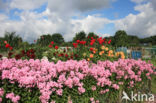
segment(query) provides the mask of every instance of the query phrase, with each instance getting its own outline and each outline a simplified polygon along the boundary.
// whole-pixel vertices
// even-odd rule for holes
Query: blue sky
[[[10,31],[16,31],[16,33],[20,35],[23,39],[31,42],[35,39],[39,38],[40,35],[50,33],[50,34],[58,32],[62,34],[67,41],[71,40],[74,36],[76,32],[84,31],[87,33],[94,32],[100,36],[113,36],[117,30],[125,30],[128,34],[132,35],[136,35],[139,37],[146,37],[150,36],[155,35],[156,29],[156,18],[155,20],[156,12],[156,4],[155,0],[97,0],[90,0],[92,1],[84,0],[69,0],[65,2],[64,0],[0,0],[0,32],[1,32],[0,36],[3,36],[6,31],[12,32]]]

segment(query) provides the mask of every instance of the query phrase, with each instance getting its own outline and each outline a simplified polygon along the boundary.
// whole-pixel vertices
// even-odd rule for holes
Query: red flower
[[[78,56],[76,53],[75,55],[76,59]]]
[[[111,40],[109,40],[108,43],[109,45],[111,42]]]
[[[56,56],[56,53],[53,53],[54,56]]]
[[[11,50],[14,48],[10,47],[8,48]]]
[[[25,51],[23,50],[20,52],[24,55],[25,55]]]
[[[32,54],[29,56],[33,59],[36,57],[34,56],[36,55]]]
[[[65,54],[66,50],[65,48],[63,52],[64,52]]]
[[[104,40],[103,41],[102,37],[101,37],[97,39],[99,43],[99,44],[103,44]]]
[[[89,35],[88,38],[89,40]]]
[[[65,55],[62,53],[57,56],[62,57]]]
[[[74,48],[77,48],[78,43],[73,43]]]
[[[8,55],[9,59],[13,54],[12,52],[9,52]]]
[[[72,55],[70,59],[73,59],[73,57]]]
[[[51,41],[52,46],[54,43],[54,41]]]
[[[90,45],[93,45],[94,43],[95,42],[91,42]]]
[[[90,45],[93,45],[96,40],[94,39],[92,39],[90,43]]]
[[[65,54],[65,57],[68,57],[68,54]]]
[[[81,43],[82,45],[86,44],[86,41],[80,41],[80,45]]]
[[[49,45],[49,48],[52,48],[52,45]]]
[[[28,50],[26,53],[28,57],[30,56],[30,52]]]
[[[58,46],[55,46],[56,51],[58,48]]]
[[[95,48],[90,48],[90,51],[93,51],[94,49]]]
[[[15,55],[15,59],[21,59],[21,55],[20,54],[16,54],[18,55]]]
[[[11,46],[8,44],[6,44],[5,47],[8,48]]]
[[[80,40],[75,41],[78,43],[80,43]]]
[[[35,49],[33,49],[28,50],[32,53],[36,52],[33,50]]]
[[[91,39],[94,39],[92,36]]]
[[[0,58],[2,58],[2,55],[0,55]]]

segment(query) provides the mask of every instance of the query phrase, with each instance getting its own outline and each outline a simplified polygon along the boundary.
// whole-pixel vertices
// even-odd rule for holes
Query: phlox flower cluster
[[[14,93],[7,93],[6,96],[6,98],[11,99],[12,102],[14,103],[18,103],[18,100],[20,100],[20,96],[16,95],[16,97]]]
[[[4,92],[3,88],[0,88],[0,103],[2,102],[2,97],[4,93]]]
[[[42,103],[47,103],[50,98],[51,93],[56,93],[57,95],[62,96],[63,94],[63,88],[66,87],[70,88],[77,87],[78,87],[78,91],[80,95],[86,92],[86,89],[82,86],[85,84],[81,81],[86,78],[84,77],[91,76],[96,79],[97,85],[92,86],[92,91],[96,91],[96,87],[107,87],[107,89],[103,90],[101,90],[101,94],[108,92],[109,92],[109,89],[113,89],[118,90],[120,87],[120,85],[124,85],[123,79],[126,80],[130,79],[130,86],[134,86],[136,82],[141,82],[142,80],[142,75],[145,74],[145,76],[149,79],[151,79],[151,75],[155,73],[155,69],[153,65],[151,64],[147,64],[145,61],[129,59],[120,59],[117,61],[112,62],[108,61],[100,61],[99,60],[97,64],[91,63],[91,65],[88,61],[84,60],[79,61],[73,60],[69,60],[64,62],[59,60],[56,64],[47,60],[32,59],[28,60],[2,59],[4,60],[0,60],[0,70],[1,74],[0,79],[6,79],[10,80],[10,83],[18,82],[20,87],[24,87],[28,88],[32,87],[37,86],[40,91],[41,95],[39,97]],[[17,102],[20,98],[12,94],[7,94],[7,98],[10,98],[13,102]],[[114,81],[110,79],[114,73],[116,75],[115,79],[118,81]],[[0,95],[4,95],[1,89],[0,90]],[[97,103],[100,101],[95,101],[91,101]],[[52,103],[54,102],[53,100]]]

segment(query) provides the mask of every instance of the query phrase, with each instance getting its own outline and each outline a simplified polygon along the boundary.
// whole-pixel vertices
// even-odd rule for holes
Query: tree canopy
[[[86,33],[83,31],[82,31],[78,33],[77,32],[74,38],[73,37],[73,41],[80,40],[85,40],[86,38]]]

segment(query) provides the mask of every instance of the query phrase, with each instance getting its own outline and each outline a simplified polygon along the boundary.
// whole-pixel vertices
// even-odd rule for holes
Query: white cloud
[[[74,37],[76,32],[83,30],[87,32],[93,31],[95,32],[106,24],[110,22],[109,20],[105,18],[101,18],[95,15],[90,16],[81,18],[82,19],[75,20],[77,19],[72,19],[73,16],[81,14],[81,12],[84,12],[89,10],[98,9],[109,7],[110,3],[114,1],[115,0],[99,0],[98,2],[95,0],[89,0],[91,1],[85,0],[74,0],[76,1],[70,0],[66,1],[62,0],[12,0],[10,3],[9,7],[14,8],[16,8],[24,10],[23,12],[15,14],[19,16],[21,20],[20,21],[6,20],[7,17],[3,15],[3,16],[4,17],[0,19],[1,26],[0,24],[1,37],[2,35],[6,31],[15,31],[25,40],[33,41],[35,39],[41,35],[44,34],[50,33],[50,34],[58,32],[63,34],[65,40],[70,40]],[[41,13],[37,13],[29,10],[32,10],[36,8],[39,8],[44,2],[49,2],[45,11]],[[46,17],[49,19],[44,19],[44,17]],[[1,22],[4,21],[6,22]]]
[[[44,4],[46,1],[47,0],[12,0],[10,3],[10,7],[12,8],[16,8],[24,10],[29,10],[37,8]]]
[[[125,18],[114,21],[116,29],[122,29],[127,31],[129,33],[127,34],[136,35],[140,37],[146,37],[156,35],[156,12],[152,7],[150,2],[148,2],[148,3],[140,5],[137,5],[135,8],[135,10],[139,11],[140,13],[136,15],[132,14],[130,14],[127,16]]]
[[[72,39],[75,35],[76,32],[79,32],[83,30],[87,33],[93,31],[93,32],[97,32],[100,28],[104,27],[104,25],[110,23],[111,21],[105,18],[101,18],[96,16],[89,16],[85,18],[78,20],[73,19],[66,21],[62,20],[61,18],[57,18],[58,20],[54,22],[50,19],[38,19],[41,18],[47,15],[47,13],[38,14],[33,12],[28,12],[28,11],[21,13],[19,16],[21,17],[21,21],[14,21],[8,20],[10,21],[1,22],[0,29],[1,27],[0,31],[3,31],[3,35],[5,31],[3,30],[11,31],[15,31],[25,40],[33,41],[35,39],[41,35],[44,34],[50,33],[50,34],[58,32],[58,33],[62,33],[64,37],[67,41]],[[5,15],[3,21],[4,21],[5,17],[6,18]]]
[[[89,15],[85,17],[84,18],[81,14],[84,12],[91,10],[105,8],[110,7],[111,2],[116,1],[114,0],[99,0],[97,3],[97,0],[13,0],[9,3],[7,3],[9,9],[10,8],[16,8],[21,9],[24,11],[20,13],[15,14],[19,16],[21,20],[9,20],[7,15],[1,14],[0,15],[0,32],[1,32],[0,36],[3,36],[4,32],[7,31],[16,31],[24,40],[33,41],[33,40],[38,38],[40,35],[50,33],[50,34],[58,32],[59,33],[63,34],[65,40],[70,40],[74,37],[76,32],[79,32],[83,30],[87,33],[90,32],[94,32],[100,35],[101,36],[110,36],[110,34],[103,34],[97,31],[105,28],[105,24],[114,23],[117,31],[119,29],[125,30],[129,33],[127,34],[137,35],[140,37],[145,37],[153,35],[155,35],[156,31],[156,18],[155,20],[156,12],[154,6],[152,6],[156,4],[154,0],[151,0],[150,2],[142,4],[143,0],[138,0],[134,10],[138,11],[141,13],[134,15],[135,14],[130,14],[125,17],[126,18],[115,20],[110,20],[104,17],[100,17],[99,14]],[[33,9],[38,8],[46,2],[48,3],[47,7],[45,11],[41,13],[39,13],[32,11]],[[80,19],[74,19],[71,17],[75,16],[79,18]],[[47,19],[45,18],[43,17],[47,17]]]
[[[133,2],[139,4],[144,2],[148,0],[130,0]]]

